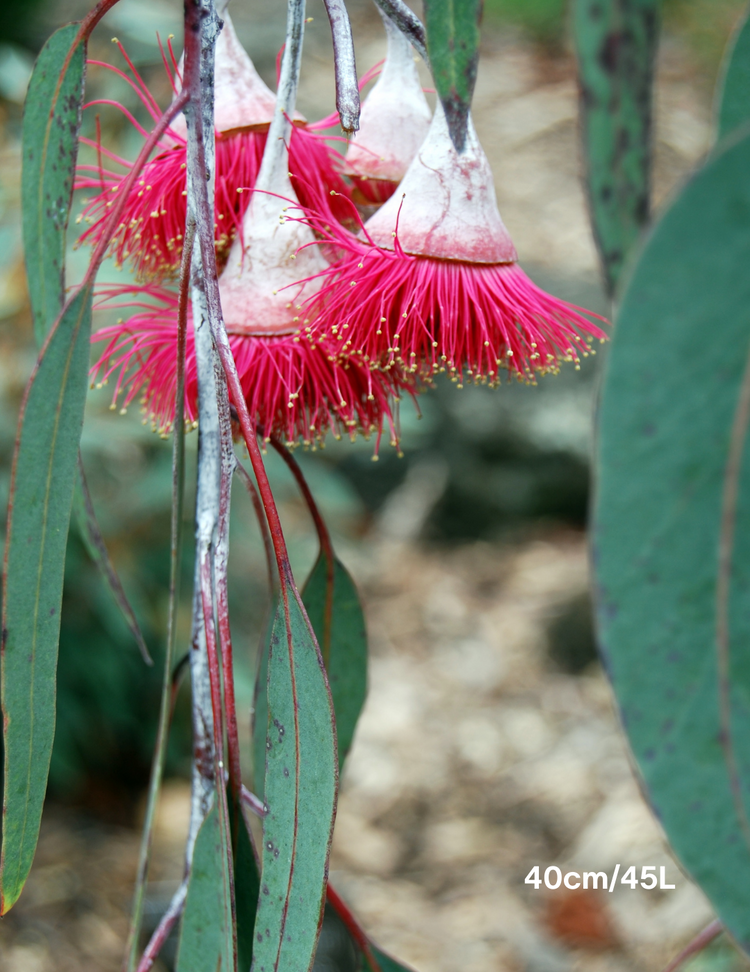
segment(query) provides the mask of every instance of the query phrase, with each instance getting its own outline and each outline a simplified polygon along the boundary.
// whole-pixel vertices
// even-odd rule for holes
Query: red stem
[[[330,534],[302,471],[294,456],[276,437],[272,436],[270,440],[271,444],[284,461],[294,477],[306,503],[314,523],[322,552],[326,557],[329,563],[333,564],[334,554]]]
[[[93,30],[108,11],[114,7],[119,0],[99,0],[95,7],[90,11],[82,21],[75,41],[73,47],[82,39],[87,41]]]

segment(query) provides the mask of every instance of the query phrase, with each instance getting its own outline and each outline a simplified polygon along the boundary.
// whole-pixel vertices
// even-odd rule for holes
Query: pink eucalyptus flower
[[[591,340],[606,338],[602,330],[583,315],[599,317],[548,294],[535,285],[518,265],[516,251],[498,211],[490,167],[470,120],[465,150],[459,155],[451,142],[443,110],[437,107],[428,136],[396,193],[362,228],[363,239],[334,226],[328,244],[339,247],[340,258],[322,272],[321,286],[305,307],[305,316],[337,342],[342,351],[378,368],[393,368],[425,378],[446,370],[459,385],[466,379],[499,384],[501,371],[533,383],[539,374],[557,371],[562,361],[578,361],[590,353]]]
[[[215,234],[218,256],[223,259],[248,207],[250,197],[242,190],[255,184],[275,106],[275,97],[263,82],[237,37],[229,17],[226,13],[216,49],[215,114],[216,136],[216,215]],[[186,213],[186,124],[180,115],[164,135],[159,153],[148,164],[130,194],[123,218],[112,244],[112,252],[119,265],[130,259],[140,279],[160,279],[175,272],[179,266]],[[289,166],[301,205],[321,214],[328,222],[351,215],[344,201],[348,190],[341,177],[337,155],[301,116],[295,116],[289,147]],[[87,203],[79,219],[90,224],[80,238],[83,242],[98,243],[113,199],[127,173],[107,172],[100,161],[102,155],[127,170],[131,163],[89,141],[99,150],[100,164],[80,167],[77,188],[99,190]],[[135,80],[114,68],[132,86],[155,121],[162,112],[121,47]],[[174,75],[169,75],[175,92],[182,75],[169,47]],[[143,135],[147,133],[125,112]]]
[[[319,274],[326,266],[307,223],[284,215],[295,202],[285,163],[262,182],[282,192],[255,191],[244,217],[242,231],[235,239],[219,282],[224,320],[249,411],[266,436],[277,435],[290,446],[300,441],[308,446],[322,440],[330,429],[336,437],[376,434],[376,452],[384,424],[389,427],[391,443],[399,442],[393,403],[399,397],[396,379],[341,356],[336,343],[310,330],[300,331],[301,302],[315,291]],[[137,309],[130,318],[99,331],[93,339],[108,342],[94,371],[100,384],[117,374],[112,408],[123,394],[122,409],[140,395],[144,411],[150,415],[155,429],[165,435],[173,423],[176,388],[177,296],[154,282],[141,287],[142,299],[124,298],[127,288],[115,288],[104,292],[104,305]],[[187,337],[185,404],[187,421],[194,421],[197,414],[197,374],[193,334],[190,328]],[[297,284],[300,275],[309,278],[308,283]]]
[[[362,106],[359,131],[352,137],[346,156],[346,173],[355,186],[362,202],[381,205],[393,194],[426,137],[430,123],[431,113],[422,89],[414,60],[414,53],[410,43],[388,17],[383,16],[388,39],[387,56],[381,74]]]

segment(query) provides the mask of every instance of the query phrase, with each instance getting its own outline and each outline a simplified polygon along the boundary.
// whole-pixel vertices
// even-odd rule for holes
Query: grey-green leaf
[[[58,316],[63,303],[65,280],[64,270],[66,234],[71,204],[83,97],[86,51],[85,41],[81,41],[72,49],[80,24],[74,23],[61,28],[48,40],[38,58],[30,81],[24,108],[22,143],[22,196],[24,248],[35,334],[39,345]]]
[[[268,732],[266,746],[265,800],[268,809],[263,824],[262,876],[255,930],[253,972],[308,972],[314,959],[324,901],[337,791],[336,743],[332,704],[321,655],[294,590],[287,587],[285,612],[283,598],[274,622],[268,669]]]
[[[652,138],[652,95],[655,55],[658,37],[659,0],[573,0],[573,34],[577,54],[581,100],[581,125],[591,219],[608,289],[614,292],[627,258],[649,218]]]
[[[217,805],[215,801],[199,830],[196,841],[185,906],[181,923],[176,972],[232,972],[234,965],[231,946],[232,924],[231,890],[225,866],[226,850],[223,844],[221,821]]]
[[[716,115],[717,139],[721,140],[732,131],[750,120],[750,15],[746,14],[739,23],[730,41],[721,71],[718,87]]]
[[[451,137],[458,152],[462,152],[465,145],[468,118],[475,85],[478,65],[482,0],[425,0],[425,23],[428,55],[437,92],[445,112]]]
[[[354,582],[343,564],[336,557],[330,567],[326,556],[321,553],[302,591],[303,602],[319,644],[328,675],[335,712],[338,743],[338,757],[340,771],[351,746],[356,726],[366,698],[367,688],[367,637],[364,616],[359,596]]]
[[[52,332],[28,386],[15,450],[8,518],[4,572],[2,672],[2,700],[5,746],[2,851],[0,859],[0,912],[4,915],[19,897],[34,857],[46,787],[55,723],[56,673],[65,554],[77,460],[87,388],[92,293],[89,287],[76,294]]]
[[[270,648],[278,611],[278,604],[275,600],[271,608],[264,635],[259,648],[259,654],[257,659],[252,720],[253,787],[255,795],[262,800],[264,795],[264,782],[266,763],[266,746],[268,730],[268,706],[267,689]]]
[[[691,181],[654,230],[638,262],[623,300],[608,360],[601,408],[594,541],[600,645],[648,797],[679,858],[710,900],[723,924],[746,951],[750,951],[750,829],[748,822],[750,779],[750,616],[747,609],[750,574],[750,453],[747,445],[750,402],[750,142],[747,136],[717,156]]]

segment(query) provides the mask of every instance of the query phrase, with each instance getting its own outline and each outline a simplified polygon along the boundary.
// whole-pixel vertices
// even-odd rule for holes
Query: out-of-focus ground
[[[439,416],[451,418],[450,439],[405,422],[404,448],[412,457],[376,504],[339,479],[322,500],[336,521],[341,553],[363,590],[372,642],[370,695],[343,777],[331,877],[378,943],[421,972],[543,972],[644,970],[655,972],[712,917],[706,902],[676,866],[638,789],[604,675],[592,655],[586,542],[583,530],[550,514],[519,530],[445,529],[475,494],[478,511],[519,510],[534,482],[516,459],[492,468],[451,459],[454,439],[481,447],[486,430],[509,428],[535,450],[560,450],[587,469],[596,376],[592,369],[545,382],[540,389],[441,390]],[[475,123],[493,167],[501,211],[525,265],[539,281],[605,310],[581,182],[573,60],[565,50],[553,52],[491,25],[487,30],[475,102]],[[113,972],[119,970],[139,839],[132,815],[112,784],[69,804],[50,803],[32,875],[19,903],[0,925],[0,972]],[[710,138],[710,89],[686,46],[671,38],[662,47],[657,91],[655,198],[661,202],[708,149]],[[0,269],[0,378],[11,413],[34,356],[18,335],[28,324],[18,243],[18,118],[9,110],[0,160],[7,237]],[[118,495],[120,527],[128,523],[129,502],[140,511],[164,501],[168,457],[145,461],[162,444],[125,424],[114,444],[102,445],[115,418],[93,411],[86,445],[128,482],[149,471],[150,480]],[[181,848],[187,822],[188,784],[177,775],[166,786],[160,811],[147,921],[156,922],[181,874]],[[537,891],[523,881],[533,866],[609,872],[620,867],[664,866],[673,890]],[[321,34],[314,34],[301,90],[302,109],[312,118],[330,111],[333,81]],[[299,502],[284,494],[283,512],[300,563],[309,564],[314,546]],[[383,56],[377,21],[360,6],[355,19],[362,70]],[[277,44],[272,17],[253,33],[248,14],[235,17],[254,55]],[[722,970],[740,961],[721,947],[696,961]],[[262,580],[261,558],[238,551],[239,570]],[[448,428],[426,402],[427,430]],[[330,468],[310,465],[311,479],[330,484]],[[120,564],[127,577],[134,553],[123,546]],[[132,760],[125,750],[116,771],[127,776]],[[99,681],[104,706],[117,685]],[[6,453],[13,426],[0,426]],[[107,644],[90,647],[92,666]],[[150,612],[163,621],[163,598]],[[137,733],[141,712],[123,732]]]

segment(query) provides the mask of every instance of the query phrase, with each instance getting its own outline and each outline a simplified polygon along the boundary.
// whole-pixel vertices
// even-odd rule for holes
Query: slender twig
[[[273,435],[269,440],[272,446],[282,458],[294,477],[307,505],[315,526],[322,552],[331,563],[335,556],[329,531],[300,467],[290,450]]]
[[[703,949],[715,939],[724,929],[719,919],[715,919],[705,928],[684,948],[680,952],[677,956],[668,963],[662,972],[674,972],[680,966],[690,957]]]
[[[74,46],[82,39],[88,40],[92,32],[104,15],[117,4],[120,0],[100,0],[95,6],[86,16],[81,23]]]
[[[177,613],[181,552],[181,532],[184,491],[184,388],[188,295],[195,225],[189,220],[186,229],[181,262],[178,308],[177,369],[177,384],[173,433],[171,536],[170,551],[170,580],[167,637],[158,728],[150,779],[147,805],[142,834],[132,913],[126,947],[125,970],[133,972],[136,964],[155,820],[164,769],[173,704],[173,661],[176,643]]]
[[[83,542],[100,571],[123,615],[127,625],[136,642],[144,662],[149,666],[154,666],[135,614],[112,562],[96,516],[83,462],[83,458],[79,447],[77,459],[78,471],[78,481],[74,498],[74,506]]]
[[[137,972],[149,972],[174,926],[183,911],[187,895],[188,881],[186,876],[175,893],[165,913],[162,917],[149,942],[137,967]]]
[[[336,86],[336,104],[342,129],[348,136],[359,130],[360,103],[354,46],[350,21],[344,0],[324,0],[331,27],[334,55]]]
[[[429,58],[427,52],[425,28],[419,19],[403,0],[373,0],[376,4],[396,25],[402,31],[425,62],[429,67]]]
[[[241,787],[240,795],[242,803],[256,816],[261,819],[266,816],[267,808],[263,802],[243,784]]]

